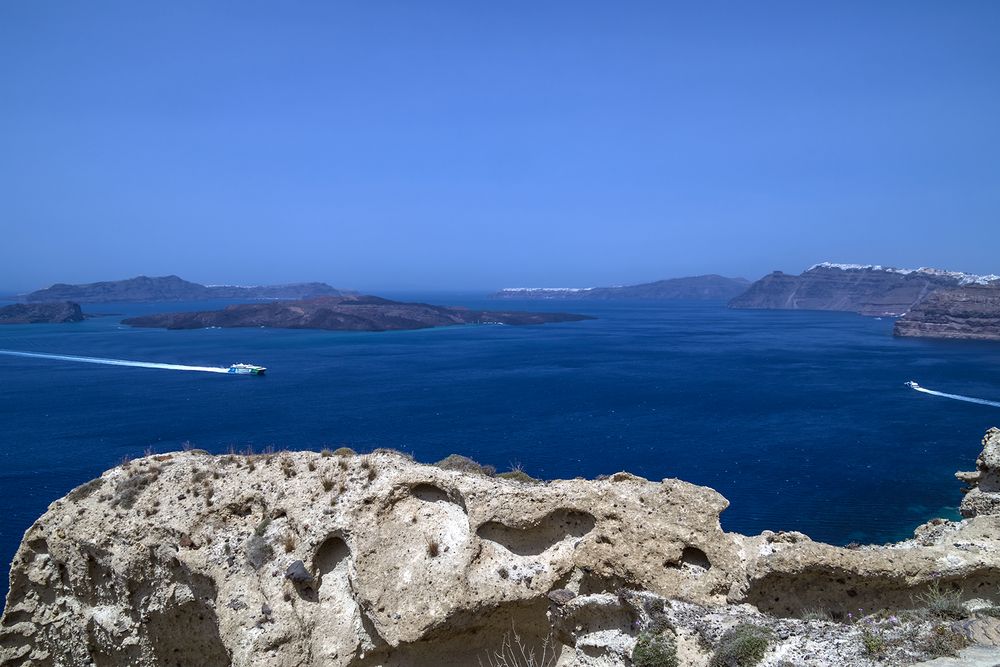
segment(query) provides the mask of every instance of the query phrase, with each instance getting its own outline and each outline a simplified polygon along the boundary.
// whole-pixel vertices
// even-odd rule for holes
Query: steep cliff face
[[[12,564],[10,590],[0,626],[0,665],[269,665],[416,666],[476,664],[514,629],[527,646],[540,648],[547,639],[560,665],[627,665],[641,630],[668,633],[686,665],[707,665],[712,644],[722,642],[726,629],[750,621],[770,630],[775,639],[763,664],[868,664],[859,626],[802,620],[804,611],[816,608],[841,619],[861,608],[898,610],[913,607],[929,585],[953,587],[965,598],[997,599],[1000,579],[1000,522],[992,504],[980,504],[974,516],[958,524],[938,520],[918,529],[911,542],[850,550],[813,542],[799,533],[765,533],[754,538],[722,531],[718,521],[728,502],[714,490],[670,479],[654,483],[622,472],[602,481],[575,480],[533,484],[418,464],[390,451],[361,456],[303,452],[245,456],[212,456],[197,451],[152,456],[118,467],[60,499],[28,530]],[[892,645],[891,664],[907,664],[923,655],[915,638],[936,629],[916,616],[904,626],[886,629],[911,638]],[[983,443],[992,451],[1000,446],[1000,431],[993,430]]]
[[[728,300],[745,291],[751,282],[742,278],[730,278],[713,274],[707,275],[669,279],[642,284],[613,287],[573,288],[506,288],[494,294],[493,298],[518,299],[577,299],[598,300],[621,299],[666,300]]]
[[[902,315],[937,289],[976,284],[988,284],[1000,280],[999,276],[983,276],[930,269],[896,269],[877,266],[844,265],[824,263],[816,265],[797,276],[775,272],[754,283],[746,292],[730,301],[729,306],[733,308],[758,309],[790,309],[847,311],[871,316]]]
[[[894,334],[898,336],[1000,341],[1000,284],[988,285],[971,285],[966,287],[942,289],[934,292],[897,320],[894,326]]]
[[[43,304],[14,304],[0,308],[0,324],[66,323],[83,321],[84,317],[79,304],[70,302],[56,302]]]

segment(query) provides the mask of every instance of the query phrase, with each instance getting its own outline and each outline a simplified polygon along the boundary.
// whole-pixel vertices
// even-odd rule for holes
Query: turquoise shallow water
[[[962,495],[952,472],[973,467],[983,430],[1000,422],[1000,409],[921,394],[902,386],[910,378],[939,391],[1000,400],[1000,345],[893,339],[892,322],[836,313],[733,311],[715,303],[490,302],[469,295],[422,295],[425,300],[459,305],[583,312],[598,317],[593,321],[529,327],[475,326],[393,333],[349,333],[252,329],[176,331],[130,329],[119,324],[122,314],[213,307],[219,304],[98,305],[89,311],[115,314],[73,325],[0,326],[0,349],[210,366],[244,361],[268,366],[268,376],[258,378],[0,356],[0,490],[0,560],[6,570],[23,532],[51,501],[127,456],[176,448],[186,441],[216,452],[247,448],[396,447],[430,462],[456,451],[503,469],[520,462],[528,473],[544,478],[588,477],[625,469],[652,479],[675,477],[715,488],[732,502],[721,518],[727,531],[802,530],[817,539],[839,542],[896,540],[930,517],[953,513]]]

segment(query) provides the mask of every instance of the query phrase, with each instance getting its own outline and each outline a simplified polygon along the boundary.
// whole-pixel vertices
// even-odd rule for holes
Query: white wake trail
[[[0,350],[0,355],[57,360],[120,366],[172,370],[219,373],[228,373],[228,368],[184,365],[113,359],[97,358],[78,356],[23,352],[7,350]]]
[[[940,392],[920,387],[912,387],[917,391],[932,395],[951,399],[1000,408],[1000,402],[971,397]]]

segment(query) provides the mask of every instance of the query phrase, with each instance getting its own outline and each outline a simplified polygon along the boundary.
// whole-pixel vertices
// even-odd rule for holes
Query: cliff
[[[729,307],[747,309],[790,309],[848,311],[870,316],[899,315],[905,313],[931,293],[939,289],[969,285],[999,283],[1000,277],[994,275],[982,276],[924,268],[914,270],[867,266],[823,263],[815,265],[798,276],[777,272],[768,275],[754,283],[742,294],[729,301]]]
[[[60,283],[28,294],[24,297],[28,302],[69,301],[80,303],[178,301],[214,299],[299,299],[320,296],[338,296],[344,293],[324,283],[302,283],[268,286],[236,286],[222,285],[206,286],[181,279],[176,275],[161,277],[140,276],[132,279],[76,285]]]
[[[895,322],[893,333],[897,336],[1000,341],[1000,284],[988,285],[970,285],[965,287],[936,290]]]
[[[564,313],[501,311],[479,311],[417,303],[398,302],[371,296],[347,296],[343,297],[325,297],[306,300],[233,305],[221,310],[159,314],[125,319],[124,324],[139,327],[159,327],[171,329],[187,329],[211,327],[263,327],[363,331],[404,330],[479,323],[522,325],[585,320],[588,316]]]
[[[492,298],[519,299],[601,299],[696,300],[727,300],[740,294],[750,285],[750,281],[742,278],[729,278],[713,274],[700,276],[669,279],[636,285],[611,287],[577,288],[505,288],[494,294]]]
[[[512,641],[554,657],[547,665],[633,665],[632,656],[663,649],[685,666],[753,664],[727,661],[750,633],[761,665],[903,665],[955,651],[969,643],[999,641],[1000,522],[995,503],[977,503],[977,512],[961,522],[934,521],[918,528],[912,540],[893,545],[844,548],[818,543],[799,533],[734,534],[721,530],[718,517],[729,503],[715,491],[673,479],[652,482],[623,472],[601,480],[534,481],[501,478],[457,456],[430,467],[386,449],[362,457],[347,451],[212,456],[197,450],[148,457],[119,466],[57,500],[26,533],[11,567],[9,593],[0,626],[0,665],[13,665],[398,666],[476,665]],[[984,440],[984,452],[1000,449],[1000,431],[991,429]],[[999,661],[997,649],[979,649]]]
[[[0,324],[53,323],[79,322],[85,319],[80,307],[77,303],[65,301],[60,302],[41,304],[13,304],[8,306],[0,307]]]

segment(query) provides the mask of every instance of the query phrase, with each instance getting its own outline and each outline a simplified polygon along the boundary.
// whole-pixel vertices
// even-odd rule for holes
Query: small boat
[[[919,388],[921,386],[915,381],[910,381],[904,382],[905,386],[906,386],[910,388],[915,389]]]
[[[259,366],[243,363],[238,363],[230,366],[227,373],[234,374],[264,375],[266,368]]]

